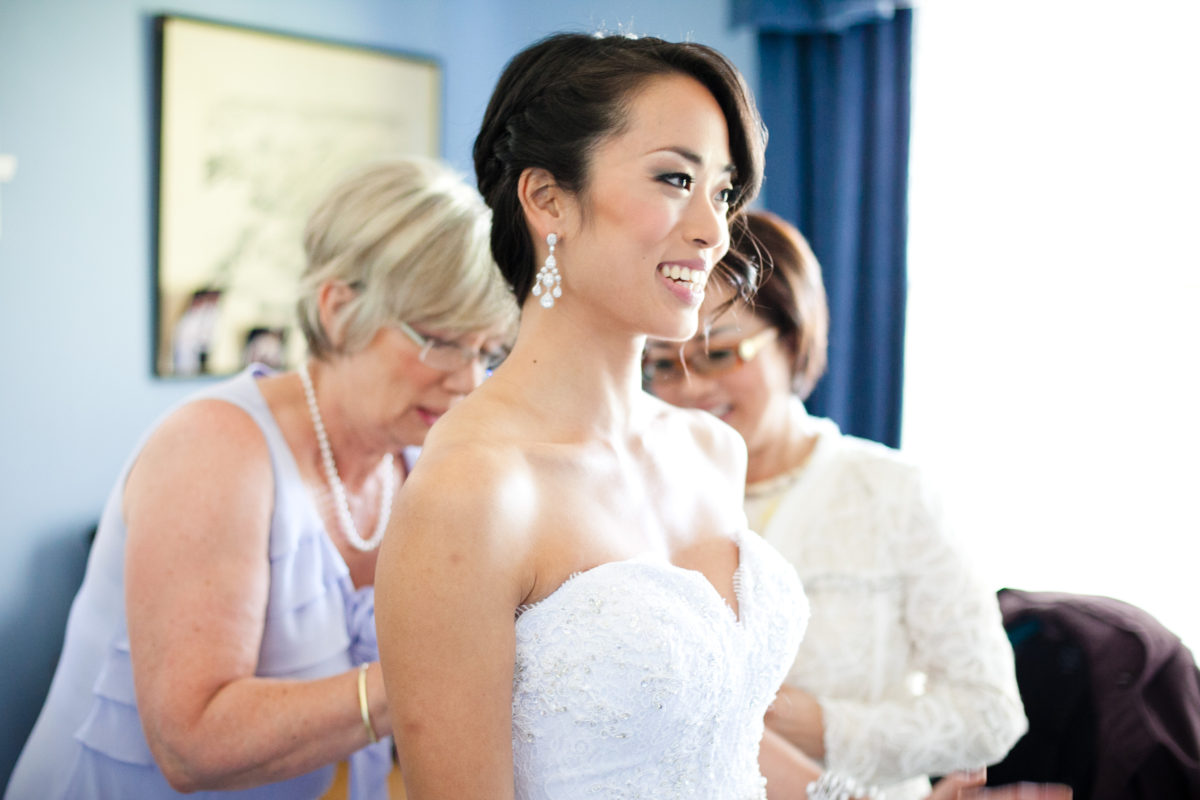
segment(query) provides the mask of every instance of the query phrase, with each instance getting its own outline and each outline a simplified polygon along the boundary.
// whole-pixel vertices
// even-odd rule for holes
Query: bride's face
[[[576,230],[561,242],[559,262],[564,272],[564,291],[579,292],[579,297],[602,308],[633,333],[675,340],[687,339],[696,331],[698,311],[712,267],[728,250],[728,208],[735,188],[725,117],[711,93],[695,79],[680,73],[650,78],[628,103],[626,120],[617,133],[600,142],[591,157]]]

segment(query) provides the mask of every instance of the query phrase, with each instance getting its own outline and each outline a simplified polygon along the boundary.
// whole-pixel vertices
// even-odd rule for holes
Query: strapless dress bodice
[[[766,795],[757,760],[765,713],[794,658],[807,621],[808,605],[793,567],[753,532],[738,534],[739,564],[735,573],[736,613],[703,574],[648,556],[607,563],[575,575],[544,600],[523,610],[517,620],[512,733],[517,800],[571,800],[575,798],[758,800]]]

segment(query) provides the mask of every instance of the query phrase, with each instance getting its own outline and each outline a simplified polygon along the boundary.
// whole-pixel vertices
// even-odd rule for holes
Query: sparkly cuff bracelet
[[[824,771],[817,780],[808,784],[806,788],[807,800],[872,800],[878,797],[878,793],[875,788],[860,783],[851,778],[829,771]]]

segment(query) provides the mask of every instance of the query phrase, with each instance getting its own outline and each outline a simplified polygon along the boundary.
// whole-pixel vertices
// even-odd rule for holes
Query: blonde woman
[[[297,305],[310,356],[298,372],[274,373],[258,364],[171,410],[134,449],[105,508],[82,587],[71,611],[64,650],[45,706],[8,786],[7,798],[158,798],[177,797],[318,798],[333,779],[334,763],[349,758],[353,798],[384,798],[392,762],[389,707],[377,662],[373,583],[379,544],[415,455],[435,421],[461,401],[503,357],[517,309],[488,251],[489,213],[474,191],[437,161],[406,159],[372,167],[336,187],[313,214],[304,235],[308,261]]]

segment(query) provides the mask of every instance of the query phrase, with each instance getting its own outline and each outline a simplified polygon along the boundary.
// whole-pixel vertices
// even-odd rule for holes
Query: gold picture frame
[[[325,191],[354,168],[398,154],[439,155],[441,127],[441,68],[434,59],[165,14],[156,18],[158,96],[154,373],[159,376],[228,375],[254,359],[279,368],[297,364],[305,348],[295,324],[295,289],[304,264],[301,237],[306,218]]]

